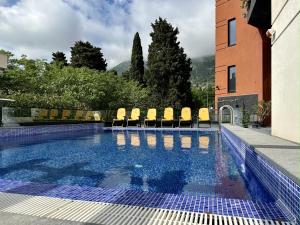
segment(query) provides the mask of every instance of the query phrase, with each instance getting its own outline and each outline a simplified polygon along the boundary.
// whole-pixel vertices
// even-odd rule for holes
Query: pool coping
[[[240,217],[226,216],[205,213],[189,212],[184,211],[155,208],[150,208],[139,206],[132,206],[116,204],[103,203],[82,201],[78,200],[71,200],[55,198],[15,194],[0,193],[0,202],[4,202],[0,206],[0,212],[12,214],[8,216],[21,215],[24,219],[24,216],[33,216],[46,219],[45,224],[51,224],[51,221],[55,220],[79,222],[86,224],[107,224],[111,225],[116,224],[128,224],[132,225],[149,224],[201,224],[205,225],[210,224],[214,225],[221,224],[241,224],[292,225],[294,224],[292,223],[281,221],[266,220]],[[12,222],[18,220],[21,218],[16,219],[12,218]]]
[[[200,195],[177,194],[161,193],[153,193],[140,191],[136,191],[124,189],[114,189],[94,187],[84,187],[73,185],[59,185],[16,181],[0,179],[0,198],[2,194],[19,194],[27,196],[34,196],[55,198],[72,201],[86,201],[94,203],[101,203],[125,205],[131,206],[163,209],[170,210],[175,210],[198,213],[202,213],[249,218],[265,220],[284,221],[289,221],[289,216],[279,208],[281,207],[275,202],[270,203],[254,202],[250,200],[232,199],[227,198],[207,197]]]
[[[256,152],[263,156],[271,164],[279,169],[287,175],[291,179],[299,185],[300,185],[300,145],[296,143],[263,133],[256,131],[252,129],[245,128],[228,124],[222,124],[222,126],[229,130],[238,137],[245,143],[249,146]]]
[[[227,124],[221,125],[221,131],[244,160],[246,165],[248,165],[263,185],[281,206],[282,210],[286,210],[291,213],[291,220],[297,221],[297,224],[300,224],[300,191],[299,180],[295,177],[294,173],[299,167],[295,168],[295,164],[299,165],[299,145],[267,134],[255,131],[251,129],[244,128]],[[278,154],[278,149],[285,151],[281,154]],[[295,162],[290,166],[290,161]]]

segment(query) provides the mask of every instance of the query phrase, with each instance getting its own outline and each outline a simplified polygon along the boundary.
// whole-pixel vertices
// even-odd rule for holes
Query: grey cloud
[[[151,31],[151,23],[160,16],[168,19],[169,22],[178,27],[180,32],[179,39],[186,52],[190,57],[194,57],[214,53],[214,0],[134,0],[128,5],[126,10],[122,6],[128,1],[124,0],[115,0],[112,4],[104,0],[41,0],[37,1],[33,0],[20,0],[16,5],[3,7],[0,3],[0,48],[5,48],[12,51],[17,55],[26,54],[30,57],[35,58],[46,58],[50,60],[52,51],[62,50],[70,57],[69,49],[76,40],[86,40],[91,42],[95,45],[101,47],[110,67],[130,58],[130,52],[134,33],[138,31],[142,39],[144,55],[147,56],[147,50],[151,40],[149,34]]]

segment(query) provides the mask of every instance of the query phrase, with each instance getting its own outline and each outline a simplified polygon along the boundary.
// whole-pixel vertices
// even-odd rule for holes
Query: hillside
[[[193,69],[191,75],[191,80],[192,84],[196,86],[197,85],[203,86],[204,82],[206,85],[206,83],[208,79],[209,83],[213,83],[214,82],[215,66],[215,56],[213,55],[209,56],[207,56],[195,58],[192,59],[192,65]]]
[[[112,68],[111,70],[113,70],[117,71],[118,75],[120,75],[124,72],[129,69],[130,65],[130,61],[128,60],[129,61],[125,61]]]
[[[214,81],[215,58],[215,56],[213,55],[209,55],[211,56],[206,56],[194,58],[192,58],[192,65],[193,69],[191,75],[191,79],[192,85],[197,86],[202,86],[206,85],[206,82],[208,79],[209,83],[213,83]],[[122,62],[113,68],[112,69],[117,71],[117,72],[120,76],[124,71],[128,70],[130,65],[130,60]]]

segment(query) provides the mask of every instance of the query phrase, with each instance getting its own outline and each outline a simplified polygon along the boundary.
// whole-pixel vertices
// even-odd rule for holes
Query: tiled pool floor
[[[283,214],[283,213],[275,203],[261,203],[257,202],[233,199],[215,198],[177,194],[155,193],[151,193],[147,192],[117,189],[112,189],[93,187],[88,187],[61,185],[14,181],[8,180],[0,179],[0,192],[12,193],[62,198],[66,199],[81,200],[97,202],[111,203],[127,205],[178,210],[205,213],[210,213],[222,215],[226,215],[261,219],[287,221],[288,216]]]

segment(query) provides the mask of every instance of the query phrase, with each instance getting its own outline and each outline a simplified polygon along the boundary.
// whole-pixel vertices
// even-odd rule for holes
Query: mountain
[[[122,73],[129,69],[130,65],[130,60],[126,61],[125,61],[112,68],[111,70],[113,70],[117,71],[118,75],[122,75]]]
[[[214,82],[215,66],[215,57],[214,55],[210,55],[208,56],[199,57],[195,58],[192,58],[192,67],[193,69],[191,73],[191,81],[193,86],[205,86],[208,79],[209,84]],[[118,75],[120,75],[124,72],[129,69],[130,65],[130,60],[122,62],[113,68],[111,69],[117,71]]]
[[[202,86],[206,85],[207,80],[210,83],[214,83],[215,71],[215,56],[213,55],[208,55],[210,56],[206,56],[194,58],[192,60],[192,65],[193,69],[191,73],[191,79],[192,85],[198,86]]]

